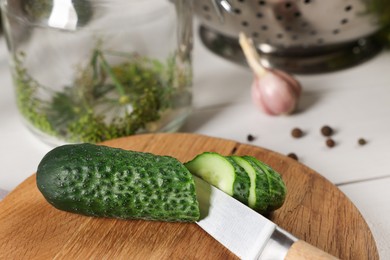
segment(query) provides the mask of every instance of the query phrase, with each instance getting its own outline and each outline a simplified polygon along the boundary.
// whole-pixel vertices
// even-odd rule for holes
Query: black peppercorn
[[[330,148],[334,147],[336,144],[334,140],[330,138],[329,137],[326,141],[326,145]]]
[[[294,153],[289,153],[287,156],[293,159],[298,161],[298,156]]]
[[[247,137],[247,141],[251,142],[255,140],[256,139],[255,136],[254,136],[250,134],[248,134]]]
[[[364,145],[368,142],[363,138],[359,138],[358,140],[358,144],[360,145]]]
[[[333,133],[333,129],[329,126],[326,125],[321,128],[321,132],[323,136],[331,136]]]
[[[292,128],[291,135],[295,138],[299,138],[303,136],[303,131],[299,128],[294,128],[293,130]]]

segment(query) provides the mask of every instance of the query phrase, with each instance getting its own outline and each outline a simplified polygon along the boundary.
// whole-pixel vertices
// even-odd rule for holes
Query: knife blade
[[[199,178],[194,176],[195,181],[197,198],[199,202],[201,215],[200,220],[196,222],[199,226],[225,247],[238,257],[245,260],[263,259],[267,260],[290,259],[338,259],[314,247],[303,241],[298,239],[291,234],[279,227],[274,223],[260,214],[228,195]]]

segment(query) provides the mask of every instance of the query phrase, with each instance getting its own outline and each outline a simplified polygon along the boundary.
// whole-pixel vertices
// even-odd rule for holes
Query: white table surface
[[[284,154],[294,151],[299,157],[301,162],[319,173],[335,184],[345,193],[361,212],[372,231],[377,244],[381,259],[390,259],[390,99],[390,51],[384,52],[365,63],[353,68],[333,73],[305,76],[297,76],[303,86],[303,94],[300,101],[299,113],[289,116],[274,117],[265,115],[255,108],[250,99],[250,86],[253,74],[247,69],[229,62],[209,52],[196,37],[194,53],[194,111],[181,131],[198,133],[248,143],[246,135],[251,134],[257,138],[251,144],[263,147]],[[43,155],[52,148],[43,143],[28,131],[22,122],[16,107],[7,59],[7,52],[3,36],[0,42],[0,161],[2,169],[0,176],[0,188],[11,190],[34,172]],[[327,148],[319,129],[326,124],[331,126],[337,131],[333,137],[337,144],[334,148]],[[290,132],[293,127],[299,127],[307,133],[303,138],[295,139],[291,137]],[[369,142],[364,146],[358,146],[357,141],[361,136]]]

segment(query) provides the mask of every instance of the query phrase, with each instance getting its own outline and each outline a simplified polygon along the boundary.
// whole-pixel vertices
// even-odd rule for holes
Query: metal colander
[[[239,63],[245,63],[245,59],[238,43],[238,35],[241,31],[253,39],[261,55],[261,62],[267,67],[277,67],[294,73],[314,73],[331,71],[355,65],[366,60],[379,52],[381,46],[377,41],[375,36],[380,27],[375,14],[371,12],[368,4],[370,0],[196,0],[194,4],[196,14],[201,23],[200,34],[203,43],[214,52],[226,58]]]

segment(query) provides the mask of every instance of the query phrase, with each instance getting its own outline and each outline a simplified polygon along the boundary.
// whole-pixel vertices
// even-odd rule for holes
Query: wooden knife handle
[[[339,259],[335,257],[309,244],[301,240],[298,240],[291,246],[286,255],[285,260],[336,260]]]

